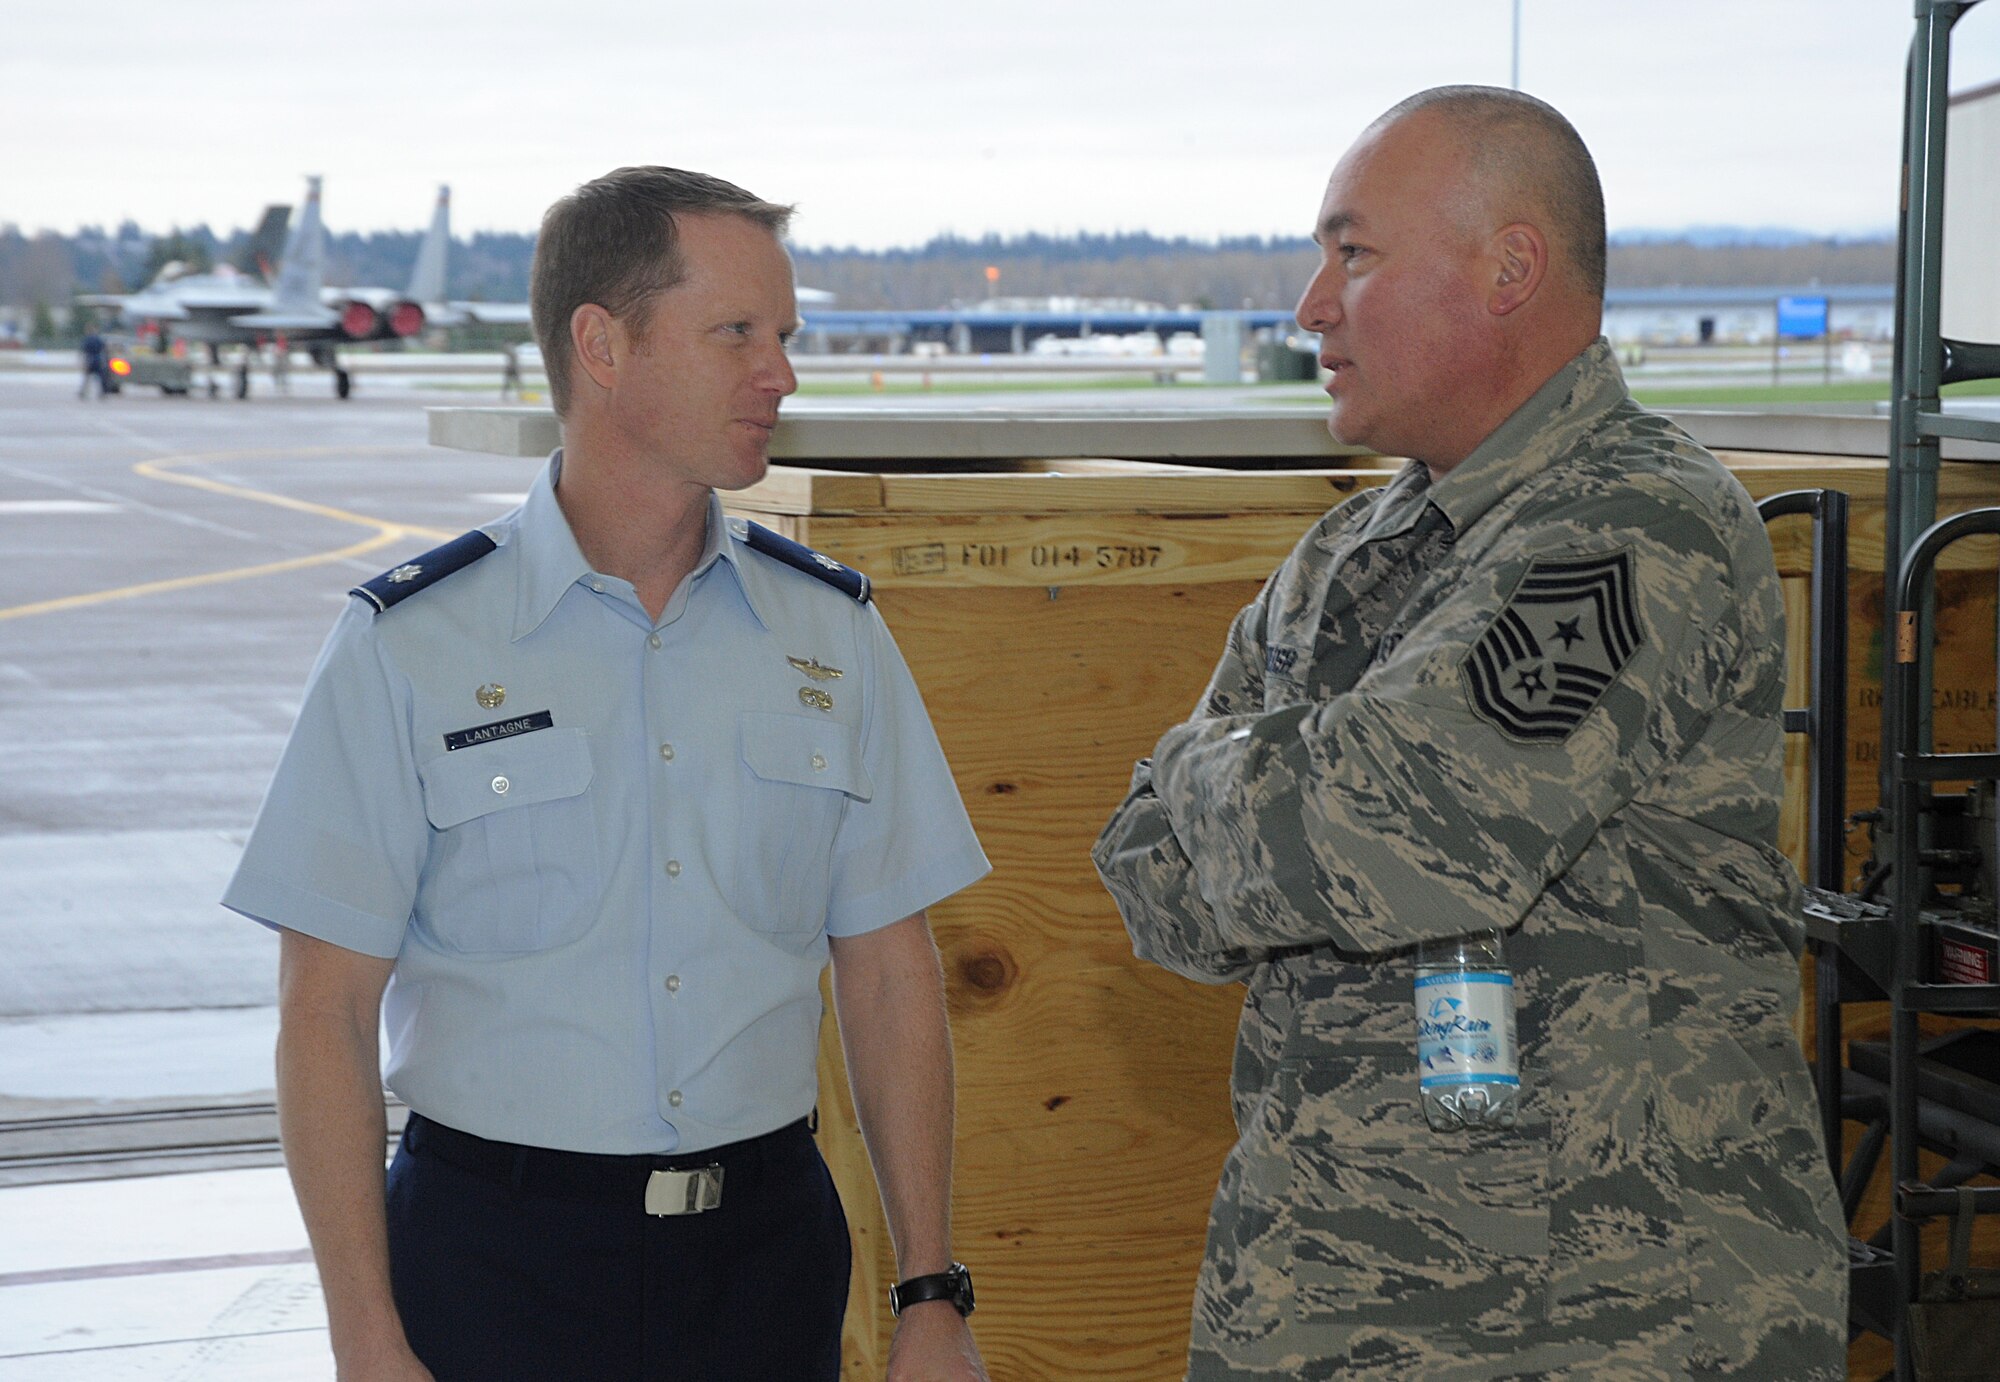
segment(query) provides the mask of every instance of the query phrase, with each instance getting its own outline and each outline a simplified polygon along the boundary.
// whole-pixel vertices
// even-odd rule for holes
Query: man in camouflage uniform
[[[1317,230],[1326,259],[1299,305],[1300,324],[1321,335],[1335,437],[1413,459],[1391,482],[1328,513],[1238,618],[1198,712],[1161,739],[1093,853],[1142,956],[1199,981],[1248,984],[1231,1089],[1240,1136],[1222,1171],[1194,1306],[1189,1378],[1660,1379],[1715,1375],[1803,1382],[1844,1376],[1845,1233],[1791,1021],[1802,937],[1791,868],[1774,847],[1781,783],[1782,604],[1770,548],[1748,495],[1707,452],[1632,401],[1599,329],[1604,263],[1603,207],[1589,153],[1561,115],[1529,97],[1489,88],[1442,88],[1407,100],[1370,128],[1334,171]],[[1522,1092],[1518,1127],[1470,1134],[1431,1132],[1418,1103],[1410,946],[1497,925],[1517,978]]]

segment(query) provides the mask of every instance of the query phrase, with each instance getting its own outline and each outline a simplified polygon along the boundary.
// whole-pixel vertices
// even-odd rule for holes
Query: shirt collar
[[[1545,468],[1630,396],[1621,371],[1607,341],[1602,336],[1555,373],[1539,390],[1475,448],[1463,461],[1430,488],[1429,497],[1461,535],[1505,495]]]
[[[768,612],[774,600],[781,598],[772,589],[772,563],[766,560],[745,560],[743,554],[748,536],[748,520],[740,518],[724,518],[720,496],[711,492],[709,527],[710,555],[705,555],[703,565],[718,561],[726,563],[733,572],[753,616],[766,630],[771,627]]]
[[[591,568],[581,552],[554,492],[562,464],[562,451],[558,447],[531,486],[515,521],[518,550],[517,598],[512,638],[516,642],[541,626],[570,587],[590,574]]]
[[[564,456],[559,447],[533,483],[514,523],[519,547],[516,609],[512,637],[516,642],[541,626],[571,587],[594,573],[581,551],[555,494]],[[725,520],[720,497],[711,490],[708,500],[703,552],[688,580],[692,583],[720,561],[734,572],[754,616],[768,627],[760,599],[767,599],[755,564],[742,561],[738,550],[744,534],[742,520]]]

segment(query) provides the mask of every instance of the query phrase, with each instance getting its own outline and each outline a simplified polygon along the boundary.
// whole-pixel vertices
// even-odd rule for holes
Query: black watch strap
[[[916,1276],[891,1286],[889,1294],[892,1316],[899,1316],[907,1306],[934,1300],[948,1300],[961,1316],[968,1316],[974,1310],[974,1297],[969,1271],[962,1263],[954,1263],[947,1272]]]

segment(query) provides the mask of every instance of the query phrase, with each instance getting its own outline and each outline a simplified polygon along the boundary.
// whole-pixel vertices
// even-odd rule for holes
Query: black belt
[[[685,1154],[597,1154],[531,1146],[487,1139],[440,1124],[412,1110],[405,1126],[402,1145],[413,1155],[434,1157],[469,1172],[525,1192],[604,1204],[641,1206],[649,1215],[697,1214],[720,1206],[724,1176],[731,1161],[754,1155],[778,1141],[812,1136],[806,1118],[757,1137]]]

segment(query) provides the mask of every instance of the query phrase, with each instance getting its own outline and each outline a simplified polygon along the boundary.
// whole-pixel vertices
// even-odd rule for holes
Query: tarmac
[[[324,373],[296,369],[283,397],[259,374],[251,399],[165,398],[150,389],[79,402],[73,372],[0,368],[0,928],[9,962],[0,968],[0,1382],[136,1379],[304,1379],[332,1377],[322,1299],[277,1149],[270,1060],[275,1029],[275,936],[218,906],[318,649],[350,586],[514,506],[541,462],[444,450],[427,444],[425,406],[494,402],[494,377],[357,372],[354,398],[338,402]],[[1005,402],[1052,408],[1215,406],[1237,390],[1139,386],[1007,394]],[[909,406],[923,394],[897,389],[838,397],[838,406]],[[979,401],[938,393],[939,407]]]
[[[298,371],[289,397],[164,399],[150,390],[79,403],[69,375],[0,373],[0,841],[0,928],[9,962],[0,968],[0,1382],[136,1379],[304,1379],[333,1376],[322,1304],[304,1233],[276,1152],[271,1065],[275,1020],[276,937],[217,905],[280,748],[314,655],[349,586],[517,503],[538,463],[441,451],[426,445],[423,404],[471,401],[466,394],[363,379],[349,403],[334,401],[324,376]]]

